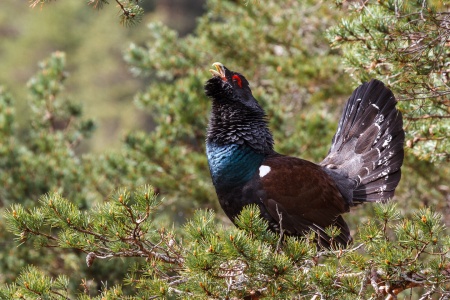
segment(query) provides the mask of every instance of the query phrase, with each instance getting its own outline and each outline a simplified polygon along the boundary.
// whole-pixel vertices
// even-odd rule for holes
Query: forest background
[[[188,241],[186,221],[194,218],[196,209],[214,209],[216,222],[233,227],[218,205],[210,180],[204,149],[205,130],[210,104],[203,93],[203,84],[210,76],[208,70],[212,62],[219,61],[244,74],[250,80],[254,93],[268,113],[275,138],[277,151],[317,162],[326,154],[345,100],[359,83],[373,77],[385,81],[401,101],[399,105],[404,114],[407,134],[406,154],[402,180],[395,197],[396,211],[406,218],[423,217],[426,210],[442,225],[441,234],[450,223],[449,117],[447,80],[449,30],[436,30],[446,21],[447,4],[440,1],[424,2],[416,1],[396,7],[397,1],[367,2],[366,6],[352,7],[360,2],[287,1],[280,3],[257,1],[143,1],[138,14],[141,20],[132,26],[121,25],[123,10],[113,2],[99,10],[93,7],[102,1],[56,1],[29,7],[30,1],[9,1],[0,12],[0,181],[2,185],[0,192],[0,283],[7,284],[4,295],[18,293],[33,295],[25,283],[42,278],[57,278],[64,273],[71,279],[61,283],[63,294],[96,296],[112,287],[126,283],[120,293],[131,295],[137,290],[146,290],[137,284],[142,265],[151,264],[138,258],[146,255],[123,255],[124,244],[101,250],[89,244],[89,232],[78,235],[69,230],[96,226],[73,225],[77,216],[119,200],[130,191],[138,190],[134,202],[139,203],[138,195],[152,195],[151,189],[146,184],[152,185],[159,196],[150,198],[158,203],[152,223],[163,240],[169,238],[161,232],[161,228],[172,228],[169,234]],[[346,216],[356,233],[378,215],[374,206],[363,206]],[[62,217],[56,222],[45,209],[60,200],[62,212],[75,217]],[[86,264],[85,260],[106,252],[122,259],[107,259]],[[417,28],[402,25],[407,15],[418,16]],[[183,297],[191,297],[199,283],[187,283]],[[255,289],[238,287],[234,290],[228,286],[224,293],[245,293]],[[169,284],[172,290],[159,291],[165,298],[182,293]],[[118,236],[127,229],[116,225],[106,230]],[[406,32],[410,34],[407,42],[395,39]],[[415,37],[421,32],[431,32],[437,35]],[[304,289],[313,295],[318,292],[310,286]],[[152,273],[151,279],[167,280]],[[423,45],[431,50],[417,51]],[[153,284],[147,293],[154,295]],[[447,251],[442,258],[448,260]]]

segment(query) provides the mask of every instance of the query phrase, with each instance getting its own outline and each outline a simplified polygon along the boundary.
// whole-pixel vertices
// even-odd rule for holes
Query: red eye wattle
[[[232,78],[233,81],[237,82],[238,85],[241,89],[242,87],[242,82],[241,78],[237,75],[233,75]]]

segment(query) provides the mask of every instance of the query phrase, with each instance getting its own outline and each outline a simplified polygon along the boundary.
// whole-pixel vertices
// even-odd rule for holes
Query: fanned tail
[[[350,203],[373,202],[377,201],[385,202],[392,197],[401,177],[401,168],[404,156],[403,144],[404,138],[402,115],[395,107],[397,102],[393,94],[381,81],[373,80],[363,84],[356,89],[348,100],[339,123],[337,131],[332,141],[332,145],[327,156],[320,165],[338,173],[353,181],[354,185],[352,199],[347,199]]]

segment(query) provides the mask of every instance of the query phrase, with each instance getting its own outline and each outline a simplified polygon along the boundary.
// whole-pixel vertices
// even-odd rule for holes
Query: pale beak
[[[225,67],[220,62],[216,62],[212,64],[213,68],[214,66],[216,70],[212,69],[209,70],[213,76],[218,77],[220,77],[222,80],[227,81],[225,74]]]

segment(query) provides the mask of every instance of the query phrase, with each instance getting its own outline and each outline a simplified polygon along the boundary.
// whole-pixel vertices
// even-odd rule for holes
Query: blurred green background
[[[118,21],[118,9],[114,1],[99,11],[87,5],[85,1],[56,1],[31,9],[27,0],[16,0],[3,3],[0,13],[0,85],[4,85],[14,98],[0,114],[14,107],[15,115],[14,131],[1,136],[1,143],[11,143],[11,148],[0,143],[0,153],[5,154],[5,160],[16,159],[15,163],[3,162],[1,157],[0,182],[9,182],[10,186],[0,191],[1,213],[13,203],[22,203],[31,208],[42,194],[55,190],[84,210],[106,199],[114,189],[124,186],[132,188],[145,184],[153,184],[165,199],[162,211],[161,226],[178,226],[198,208],[214,208],[220,221],[231,224],[219,207],[209,175],[204,149],[204,137],[210,104],[203,93],[203,84],[210,75],[208,70],[212,62],[220,61],[232,69],[243,73],[250,81],[254,94],[268,113],[275,140],[275,149],[281,153],[320,162],[327,152],[345,101],[359,82],[347,74],[341,52],[332,48],[325,36],[328,28],[337,24],[345,13],[332,4],[320,1],[271,1],[207,1],[144,1],[143,6],[146,12],[142,22],[133,27],[122,27]],[[64,81],[63,97],[57,94],[57,102],[64,102],[66,96],[83,107],[83,118],[94,118],[97,127],[90,138],[81,140],[81,144],[73,149],[65,144],[72,138],[48,133],[48,124],[32,125],[33,118],[45,118],[45,110],[34,112],[30,104],[40,102],[25,88],[30,78],[40,71],[43,78],[51,67],[40,68],[38,64],[56,51],[65,51],[67,77]],[[0,282],[11,282],[24,265],[31,263],[44,266],[51,276],[57,273],[76,274],[80,278],[95,278],[97,284],[106,280],[119,283],[131,261],[103,262],[98,269],[86,269],[83,255],[76,251],[56,249],[30,250],[26,246],[18,247],[12,236],[4,230],[5,224],[0,216]],[[412,209],[430,205],[443,214],[446,224],[450,224],[449,164],[435,164],[417,158],[407,150],[402,179],[396,194],[396,201],[407,216]],[[373,215],[373,207],[365,204],[345,216],[353,231]],[[174,31],[154,22],[161,21]],[[60,54],[49,61],[60,61]],[[63,84],[53,77],[56,86]]]
[[[196,18],[204,12],[205,4],[203,0],[186,1],[176,0],[151,0],[141,3],[146,13],[141,23],[134,27],[124,27],[118,23],[118,8],[114,2],[99,10],[87,5],[85,1],[57,1],[31,8],[28,0],[16,0],[3,3],[0,13],[0,85],[5,85],[15,98],[17,115],[16,119],[22,131],[27,125],[24,116],[28,115],[26,83],[38,68],[38,62],[46,58],[54,51],[64,51],[67,55],[67,68],[70,78],[66,84],[66,90],[76,102],[81,103],[84,108],[84,115],[95,120],[98,126],[92,138],[84,141],[76,151],[83,152],[90,151],[99,152],[119,146],[125,134],[134,129],[139,128],[150,130],[154,127],[151,116],[145,114],[133,104],[133,97],[137,91],[144,88],[149,81],[133,76],[123,58],[124,52],[131,42],[140,45],[144,44],[147,36],[146,25],[150,22],[160,21],[175,29],[183,36],[193,31],[196,24]]]

